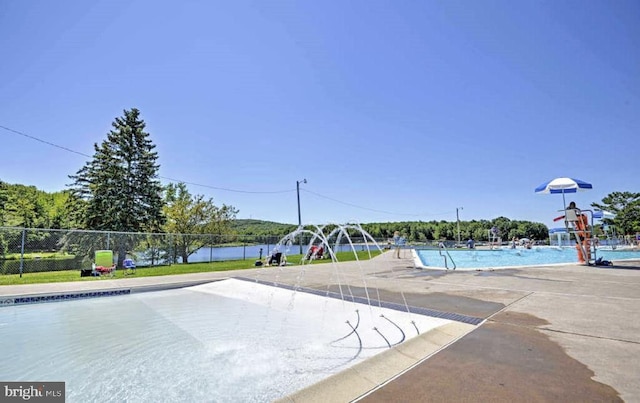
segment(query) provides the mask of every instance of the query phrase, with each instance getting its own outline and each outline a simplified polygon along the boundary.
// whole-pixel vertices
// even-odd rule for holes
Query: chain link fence
[[[85,270],[91,268],[97,250],[110,250],[114,252],[114,262],[120,269],[125,258],[133,259],[138,267],[232,260],[254,260],[266,258],[281,240],[282,236],[264,236],[177,234],[135,233],[79,230],[34,229],[28,228],[0,227],[0,274],[17,274],[69,270]],[[285,251],[289,256],[307,252],[308,244],[314,239],[308,234],[302,234],[295,239],[295,245],[290,243]],[[350,250],[354,246],[363,248],[364,239],[355,237],[332,246],[335,252]],[[378,242],[380,247],[385,247],[387,240]]]

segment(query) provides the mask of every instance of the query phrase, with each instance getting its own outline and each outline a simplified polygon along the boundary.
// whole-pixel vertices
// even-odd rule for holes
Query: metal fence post
[[[209,263],[213,261],[213,250],[214,242],[212,234],[210,237],[209,235],[209,247],[210,251],[209,258]]]
[[[21,250],[20,265],[19,270],[20,274],[19,277],[22,278],[24,261],[24,252],[25,242],[26,230],[27,229],[23,228],[22,233]]]

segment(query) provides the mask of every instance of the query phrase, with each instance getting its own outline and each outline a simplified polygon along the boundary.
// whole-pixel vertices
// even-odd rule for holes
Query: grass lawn
[[[141,267],[136,270],[135,277],[146,277],[194,273],[251,269],[255,268],[254,261],[248,260],[235,260],[231,261],[226,261],[205,263],[176,264],[168,266]],[[100,279],[95,277],[80,277],[79,270],[67,270],[63,271],[58,271],[31,273],[23,273],[22,278],[17,274],[0,275],[0,286],[5,285],[34,284],[41,283],[63,282],[80,281],[95,281]],[[356,256],[351,252],[340,252],[336,254],[338,262],[352,261],[356,260]],[[291,255],[287,257],[288,266],[294,266],[300,263],[301,255]],[[368,260],[370,255],[365,251],[357,251],[357,260]],[[122,278],[126,277],[122,269],[117,269],[115,278]],[[326,264],[332,261],[328,259],[312,261],[312,264]],[[380,252],[371,251],[373,257],[378,256]]]

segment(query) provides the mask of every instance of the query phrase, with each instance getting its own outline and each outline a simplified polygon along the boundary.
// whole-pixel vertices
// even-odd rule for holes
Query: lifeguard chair
[[[591,264],[592,256],[595,263],[595,243],[594,245],[591,238],[592,232],[592,226],[589,225],[588,217],[579,209],[569,208],[565,210],[565,223],[570,234],[574,235],[576,242],[576,247],[579,262],[585,264]],[[592,254],[592,247],[594,248]]]
[[[312,245],[309,249],[305,257],[306,260],[310,260],[323,259],[323,257],[324,249],[322,245]]]

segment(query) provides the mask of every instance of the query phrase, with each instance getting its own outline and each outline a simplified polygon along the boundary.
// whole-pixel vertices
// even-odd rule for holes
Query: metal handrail
[[[595,230],[594,225],[594,216],[593,211],[589,209],[581,210],[589,212],[590,220],[590,228],[591,226],[589,233],[590,234],[589,239],[589,247],[593,253],[592,254],[592,258],[587,261],[588,264],[590,264],[592,259],[594,264],[597,262],[597,249],[598,245],[594,242],[594,234]]]
[[[450,259],[453,266],[452,270],[455,270],[457,267],[454,261],[444,243],[445,242],[440,242],[438,246],[439,255],[443,257],[445,265],[446,270],[449,270],[447,256],[449,260]],[[444,250],[445,254],[442,253],[442,250]]]

